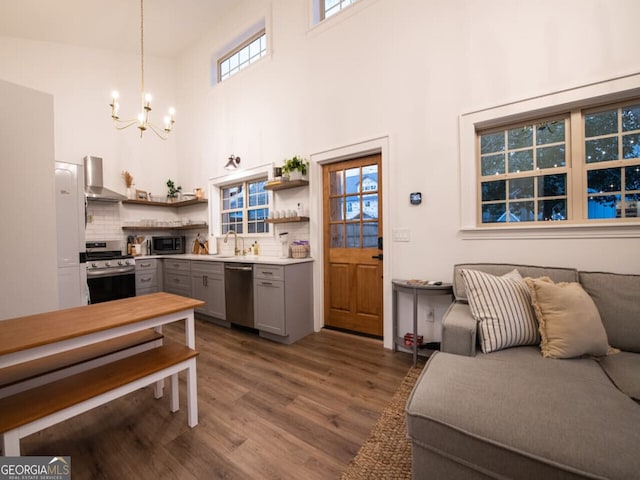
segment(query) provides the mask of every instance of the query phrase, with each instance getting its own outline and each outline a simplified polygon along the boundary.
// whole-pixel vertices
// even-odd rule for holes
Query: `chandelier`
[[[147,129],[152,130],[161,140],[166,140],[173,127],[175,120],[175,108],[170,108],[167,116],[164,117],[164,127],[159,127],[150,122],[149,115],[152,109],[151,104],[152,97],[150,93],[145,93],[144,74],[144,11],[143,0],[140,0],[140,12],[141,76],[141,109],[136,119],[125,120],[121,120],[118,113],[120,106],[118,102],[119,95],[117,91],[112,92],[111,110],[111,114],[115,127],[119,130],[125,129],[135,124],[140,131],[140,138]]]

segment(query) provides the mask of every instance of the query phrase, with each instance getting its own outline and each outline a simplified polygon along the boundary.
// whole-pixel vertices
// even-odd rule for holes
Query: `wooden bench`
[[[20,439],[55,424],[168,377],[171,377],[170,400],[170,409],[172,413],[179,409],[178,372],[187,370],[187,381],[188,425],[194,428],[198,422],[196,374],[196,351],[182,344],[169,343],[87,370],[0,399],[0,430],[2,438],[2,450],[4,456],[20,456]]]
[[[64,377],[91,368],[155,347],[162,345],[163,335],[151,329],[137,332],[75,349],[7,367],[0,369],[0,398],[8,396]]]

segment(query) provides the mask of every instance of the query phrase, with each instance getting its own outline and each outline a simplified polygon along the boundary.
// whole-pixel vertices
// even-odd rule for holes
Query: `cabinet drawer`
[[[150,259],[146,260],[137,260],[135,265],[136,267],[136,272],[148,272],[153,270],[157,270],[157,260],[155,259]]]
[[[284,266],[269,265],[255,264],[253,276],[257,279],[276,280],[284,280]]]
[[[149,271],[143,272],[137,272],[135,280],[136,286],[136,290],[151,287],[157,287],[158,283],[158,278],[157,274],[155,270],[150,272]]]
[[[191,279],[189,275],[176,274],[167,272],[165,274],[165,290],[173,292],[177,290],[184,290],[191,291]]]
[[[188,274],[190,271],[190,260],[185,260],[163,259],[165,271],[169,272],[184,273]]]
[[[220,262],[202,261],[195,260],[191,262],[191,273],[197,274],[210,275],[224,275],[224,263]]]

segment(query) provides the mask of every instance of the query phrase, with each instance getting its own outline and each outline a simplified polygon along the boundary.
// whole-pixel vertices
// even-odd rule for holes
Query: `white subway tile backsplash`
[[[110,240],[119,240],[126,248],[126,240],[128,235],[144,236],[146,240],[154,236],[177,234],[186,236],[186,252],[191,253],[197,233],[201,238],[208,239],[208,229],[175,231],[159,229],[155,230],[123,230],[121,226],[137,224],[146,219],[168,222],[185,219],[190,219],[197,222],[205,222],[207,218],[207,209],[201,207],[197,210],[192,207],[183,208],[184,212],[171,208],[152,207],[132,205],[123,205],[119,203],[89,202],[87,208],[87,221],[85,236],[87,241]],[[287,232],[289,243],[300,240],[309,240],[309,222],[270,224],[270,230],[275,234],[271,236],[260,236],[242,235],[246,249],[257,240],[260,248],[260,256],[281,257],[282,247],[278,237],[280,233]],[[223,237],[217,237],[217,244],[219,254],[233,254],[233,242],[231,236],[227,244],[223,244]]]

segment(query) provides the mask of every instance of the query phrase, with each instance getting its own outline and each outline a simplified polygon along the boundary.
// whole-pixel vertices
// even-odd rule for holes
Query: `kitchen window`
[[[269,216],[269,194],[265,187],[268,178],[262,178],[220,187],[220,217],[221,233],[226,234],[230,229],[239,234],[260,234],[269,232],[269,225],[266,221]]]
[[[477,204],[477,226],[500,226],[558,222],[581,224],[601,221],[616,222],[637,222],[640,215],[640,98],[620,103],[611,103],[592,108],[582,106],[549,116],[476,130]]]

